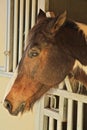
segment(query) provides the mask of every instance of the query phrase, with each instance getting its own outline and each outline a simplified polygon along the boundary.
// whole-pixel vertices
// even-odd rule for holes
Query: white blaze
[[[75,63],[73,67],[73,70],[78,67],[81,69],[87,74],[87,66],[86,66],[82,64],[77,60],[75,60]],[[80,30],[82,30],[85,35],[86,41],[87,39],[87,25],[82,23],[76,22],[75,22],[78,26]],[[83,49],[82,51],[84,51]],[[84,58],[85,58],[85,57],[84,56]]]
[[[73,65],[73,70],[78,67],[84,71],[86,75],[87,73],[87,66],[82,65],[78,60],[75,60],[74,67]]]
[[[74,22],[78,25],[79,29],[81,29],[85,35],[86,41],[87,39],[87,25],[82,23],[76,22]]]

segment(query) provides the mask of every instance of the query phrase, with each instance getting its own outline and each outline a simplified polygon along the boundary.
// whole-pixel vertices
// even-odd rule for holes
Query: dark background
[[[78,22],[86,23],[87,25],[87,0],[49,0],[50,4],[49,2],[50,10],[50,11],[54,11],[56,15],[64,11],[65,10],[67,10],[68,16],[70,18],[73,20],[77,21]]]

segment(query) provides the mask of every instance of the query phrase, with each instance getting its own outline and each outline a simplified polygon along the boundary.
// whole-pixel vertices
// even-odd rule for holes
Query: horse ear
[[[52,34],[53,33],[57,31],[64,23],[66,19],[66,16],[67,12],[65,10],[61,15],[55,18],[56,19],[51,29]]]
[[[46,18],[46,13],[41,9],[40,9],[37,17],[37,21],[42,20],[40,19]]]

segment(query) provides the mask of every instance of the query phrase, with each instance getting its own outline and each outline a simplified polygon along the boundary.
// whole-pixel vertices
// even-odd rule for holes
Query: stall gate
[[[70,89],[71,89],[70,86],[69,80],[66,76],[65,83],[66,85],[68,90],[63,90],[55,88],[50,90],[41,100],[39,104],[39,108],[38,111],[40,108],[39,116],[38,114],[39,120],[35,122],[39,125],[36,128],[35,126],[35,130],[86,130],[87,127],[83,129],[83,124],[84,122],[83,117],[84,113],[84,109],[83,109],[85,104],[87,104],[87,96],[75,93],[72,93]],[[64,83],[63,81],[61,85],[64,85]]]
[[[29,30],[35,23],[37,14],[40,8],[44,10],[48,10],[49,4],[49,0],[7,0],[7,17],[6,26],[7,24],[6,29],[6,42],[4,54],[5,54],[5,69],[4,71],[8,73],[10,72],[14,72],[14,71],[22,56],[22,55],[27,43],[27,37]]]

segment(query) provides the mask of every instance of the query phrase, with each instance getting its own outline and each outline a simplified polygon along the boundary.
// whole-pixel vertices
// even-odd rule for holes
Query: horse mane
[[[87,47],[86,34],[85,34],[83,29],[81,28],[80,27],[77,22],[67,19],[65,22],[60,28],[57,32],[56,36],[56,40],[57,40],[59,44],[60,42],[59,46],[68,54],[66,55],[72,55],[73,58],[78,60],[79,61],[84,65],[87,65]]]
[[[63,26],[69,28],[71,28],[77,31],[79,30],[79,27],[78,26],[74,21],[70,20],[66,20]]]
[[[86,38],[87,37],[84,32],[78,25],[75,21],[68,19],[68,21],[67,19],[62,27],[70,28],[71,29],[77,32],[77,34],[78,32],[80,36],[83,37],[85,43],[86,41],[87,43]]]

